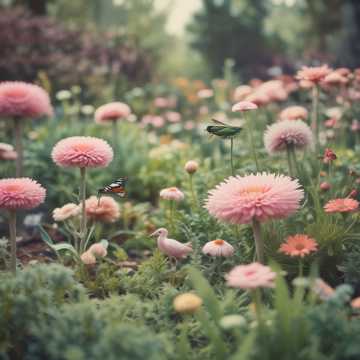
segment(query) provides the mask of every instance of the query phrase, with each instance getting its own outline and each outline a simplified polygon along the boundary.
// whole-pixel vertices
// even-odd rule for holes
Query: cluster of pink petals
[[[283,82],[280,80],[271,80],[261,84],[258,88],[257,91],[265,95],[269,100],[269,102],[273,102],[284,101],[288,98],[288,93],[285,88]]]
[[[105,123],[111,121],[115,121],[126,118],[131,114],[131,110],[129,106],[127,104],[120,102],[113,102],[100,106],[95,112],[95,122],[98,123]]]
[[[107,250],[105,246],[100,242],[101,243],[96,243],[90,246],[90,247],[87,251],[94,255],[94,256],[98,258],[99,257],[105,257],[107,254]]]
[[[205,244],[202,249],[203,254],[212,256],[217,257],[229,257],[233,255],[234,254],[234,250],[233,246],[224,240],[220,239],[216,239]]]
[[[78,167],[82,168],[91,167],[105,167],[113,160],[113,151],[109,144],[102,139],[92,137],[78,136],[74,136],[59,141],[54,147],[52,151],[52,159],[58,166],[65,167]]]
[[[176,123],[181,121],[181,114],[179,112],[173,111],[167,111],[165,114],[166,119],[171,123]]]
[[[108,196],[101,196],[100,201],[96,196],[92,196],[85,201],[85,208],[86,216],[90,219],[106,223],[110,223],[114,222],[119,219],[120,215],[120,209],[118,204],[112,197]]]
[[[219,220],[235,224],[243,224],[250,223],[253,219],[263,222],[272,219],[285,218],[297,211],[303,196],[303,192],[297,180],[293,180],[288,176],[262,173],[243,176],[230,177],[210,191],[205,206],[209,213]]]
[[[141,121],[142,126],[151,125],[156,128],[162,128],[165,124],[165,118],[159,115],[152,115],[148,114],[143,117]]]
[[[165,200],[169,200],[176,201],[178,202],[183,200],[185,196],[183,192],[176,187],[169,187],[171,188],[166,188],[161,190],[160,193],[160,197]]]
[[[349,81],[348,77],[343,75],[338,71],[334,71],[325,76],[325,77],[323,81],[326,85],[330,85],[337,86],[347,84]]]
[[[17,153],[12,145],[4,143],[0,143],[0,160],[15,160],[17,157]]]
[[[87,251],[80,256],[82,262],[86,265],[92,265],[96,264],[96,258],[91,252]]]
[[[3,117],[37,118],[45,115],[52,116],[53,114],[53,109],[51,105],[49,96],[45,90],[36,85],[23,82],[13,81],[15,82],[6,82],[0,83],[0,116]]]
[[[269,154],[273,154],[273,153],[286,150],[287,146],[290,145],[297,149],[303,149],[312,146],[313,142],[313,135],[311,130],[309,126],[301,120],[283,120],[285,121],[278,122],[269,126],[264,134],[264,141],[265,147]]]
[[[308,117],[308,113],[307,109],[301,106],[291,106],[282,110],[279,115],[279,119],[280,121],[289,120],[306,120]]]
[[[214,96],[214,91],[211,89],[202,89],[198,91],[197,96],[201,99],[206,99],[210,98]]]
[[[253,110],[255,110],[259,107],[254,103],[249,101],[241,101],[233,105],[232,110],[234,112],[241,112]]]
[[[80,214],[81,209],[80,206],[73,203],[69,203],[67,204],[66,204],[60,208],[58,208],[54,209],[52,215],[54,220],[57,221],[64,221],[68,219],[76,216]]]
[[[306,66],[302,67],[302,69],[298,71],[296,77],[298,80],[302,80],[307,81],[313,83],[319,83],[324,80],[326,76],[330,74],[333,71],[327,66],[329,65],[321,65],[323,66],[313,67],[308,67]]]
[[[10,178],[0,180],[0,208],[5,209],[11,210],[22,209],[31,209],[36,207],[43,203],[46,195],[46,191],[40,184],[33,180],[29,178]]]
[[[340,212],[338,213],[351,212],[357,210],[359,206],[359,202],[356,200],[349,198],[340,198],[338,199],[334,199],[327,202],[324,207],[325,212],[330,213],[335,213]]]
[[[174,108],[176,105],[176,98],[172,97],[158,97],[154,99],[154,106],[160,109],[169,108]]]
[[[335,291],[332,287],[320,278],[317,278],[314,283],[312,287],[312,289],[314,292],[320,299],[325,301],[329,299],[334,295]]]
[[[297,256],[302,257],[318,250],[318,245],[316,241],[308,236],[304,234],[297,234],[287,238],[285,243],[281,244],[279,251],[283,253],[292,257],[296,257]]]
[[[253,90],[251,86],[245,85],[240,85],[242,86],[238,86],[235,90],[233,96],[234,101],[239,102],[243,100],[253,92]]]
[[[359,132],[360,130],[360,121],[359,121],[355,119],[352,122],[351,126],[351,130],[354,132]]]
[[[227,285],[231,287],[239,288],[244,289],[255,289],[261,287],[271,288],[274,287],[274,281],[276,277],[276,273],[272,271],[270,267],[263,265],[259,263],[253,263],[246,265],[241,265],[237,266],[230,271],[226,276]]]

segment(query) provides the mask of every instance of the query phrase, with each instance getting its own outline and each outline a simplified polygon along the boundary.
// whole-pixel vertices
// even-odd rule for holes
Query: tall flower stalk
[[[315,136],[314,135],[315,141],[315,149],[317,155],[320,151],[319,146],[319,130],[320,126],[319,121],[319,87],[316,83],[312,89],[312,113],[311,118],[312,128],[314,132]]]
[[[16,177],[21,177],[23,173],[23,146],[22,142],[23,130],[22,122],[20,118],[16,117],[14,119],[14,130],[15,146],[15,150],[17,154],[16,163]]]
[[[259,263],[264,263],[264,244],[261,235],[261,231],[260,222],[255,219],[253,219],[252,224],[253,233],[255,242],[256,256]]]
[[[82,167],[81,169],[80,167],[80,190],[79,197],[81,204],[81,210],[80,231],[80,247],[76,250],[82,252],[83,253],[87,235],[86,216],[86,207],[85,203],[86,197],[86,168]]]
[[[52,157],[54,162],[61,167],[75,167],[80,169],[79,199],[81,204],[80,238],[80,244],[76,244],[77,250],[79,252],[83,251],[85,247],[87,235],[86,218],[86,207],[85,203],[86,197],[86,169],[96,167],[105,167],[113,160],[113,151],[107,142],[101,139],[93,137],[76,136],[60,140],[54,147],[52,151]]]
[[[9,218],[9,229],[11,253],[11,258],[10,267],[12,274],[16,273],[16,228],[16,213],[18,210],[31,209],[40,205],[45,200],[46,191],[42,186],[35,181],[29,178],[12,178],[8,179],[4,179],[0,180],[0,209],[8,210]]]
[[[246,112],[255,110],[259,107],[254,103],[249,101],[240,101],[242,102],[237,103],[232,107],[232,111],[235,112],[242,112],[244,116],[246,122],[246,126],[249,133],[249,136],[250,146],[253,158],[256,168],[257,171],[260,171],[260,168],[256,150],[255,142],[253,125],[252,123],[252,119],[247,116],[246,117]]]

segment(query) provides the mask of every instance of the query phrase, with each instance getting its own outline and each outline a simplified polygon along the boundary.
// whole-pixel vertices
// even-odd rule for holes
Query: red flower
[[[332,149],[326,148],[324,152],[323,158],[323,162],[326,164],[330,163],[335,160],[337,159],[337,158],[336,154],[331,150]]]

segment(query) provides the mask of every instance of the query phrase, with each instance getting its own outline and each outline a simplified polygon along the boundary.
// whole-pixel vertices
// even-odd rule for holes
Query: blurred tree
[[[191,43],[194,49],[198,50],[207,60],[210,65],[214,75],[219,76],[222,72],[225,59],[230,58],[234,59],[236,69],[246,76],[261,72],[261,68],[269,63],[269,49],[266,38],[263,32],[263,24],[267,13],[266,4],[263,0],[203,0],[203,6],[201,10],[195,14],[191,24],[189,25],[188,30],[192,38]]]
[[[69,29],[47,16],[36,16],[21,8],[10,8],[0,12],[0,81],[11,80],[36,81],[40,74],[47,76],[55,89],[64,88],[77,84],[88,88],[92,83],[94,88],[103,93],[105,86],[115,86],[112,90],[114,97],[119,94],[121,84],[130,82],[134,84],[142,84],[150,80],[152,75],[151,53],[139,48],[130,39],[111,33],[103,34],[91,33],[76,29]]]

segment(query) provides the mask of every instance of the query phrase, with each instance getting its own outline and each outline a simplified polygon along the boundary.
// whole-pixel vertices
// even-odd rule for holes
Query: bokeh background
[[[160,83],[181,76],[200,79],[206,82],[215,77],[221,77],[231,69],[239,82],[246,81],[253,77],[267,78],[282,73],[292,73],[299,65],[320,62],[336,66],[358,67],[360,63],[360,45],[358,41],[360,30],[360,1],[354,0],[104,0],[0,0],[0,80],[20,80],[40,83],[53,93],[76,84],[86,89],[82,95],[92,101],[119,97],[130,88],[151,82]]]

